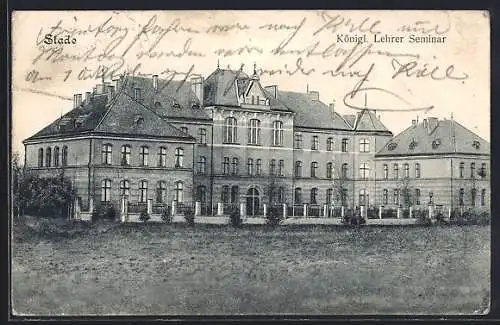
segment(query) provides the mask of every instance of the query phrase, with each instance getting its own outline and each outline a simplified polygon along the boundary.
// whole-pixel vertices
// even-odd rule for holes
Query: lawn
[[[478,311],[483,312],[488,307],[490,287],[490,228],[485,226],[449,227],[375,227],[353,228],[331,227],[282,227],[272,230],[261,227],[236,229],[226,226],[198,226],[191,228],[180,225],[117,225],[95,226],[75,232],[70,236],[40,236],[34,231],[25,231],[27,226],[15,225],[12,247],[12,303],[15,314],[44,315],[118,315],[232,314],[471,314]]]

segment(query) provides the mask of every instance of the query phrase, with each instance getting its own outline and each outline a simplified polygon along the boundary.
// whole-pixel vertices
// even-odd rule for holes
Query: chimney
[[[438,125],[438,118],[434,117],[429,117],[428,120],[428,132],[429,134],[433,132]]]
[[[330,110],[332,114],[333,116],[335,112],[335,105],[334,103],[330,103],[329,106]]]
[[[115,94],[115,87],[112,85],[108,84],[107,86],[106,84],[106,92],[108,96],[108,101],[112,100]]]
[[[74,107],[72,108],[76,108],[82,104],[82,94],[74,94]]]
[[[414,118],[412,121],[412,126],[415,127],[417,123],[417,122]]]
[[[91,92],[86,92],[85,95],[85,102],[86,104],[90,103],[91,99]]]
[[[134,99],[140,102],[142,101],[141,88],[136,88],[138,87],[134,88]]]
[[[308,91],[308,93],[307,93],[310,100],[315,101],[319,101],[319,92],[317,91]]]
[[[266,86],[265,89],[267,91],[276,99],[277,99],[278,93],[278,86],[276,85],[269,85],[271,86]]]
[[[199,102],[201,108],[203,106],[204,88],[204,80],[202,76],[200,75],[196,75],[191,78],[191,89],[192,91],[196,96]]]
[[[153,84],[153,90],[156,92],[158,89],[158,75],[154,75],[152,76]]]
[[[104,83],[102,84],[97,84],[96,87],[96,94],[100,95],[105,93],[105,85]]]
[[[423,128],[426,128],[426,130],[428,126],[427,122],[427,119],[423,119]]]

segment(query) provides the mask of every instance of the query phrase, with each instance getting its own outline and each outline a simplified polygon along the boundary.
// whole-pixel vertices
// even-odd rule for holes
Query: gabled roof
[[[278,99],[293,112],[296,113],[294,124],[299,127],[347,130],[351,130],[351,128],[341,116],[337,113],[332,111],[329,106],[317,100],[313,100],[309,98],[308,94],[288,91],[282,91],[278,90]]]
[[[239,106],[236,90],[237,86],[240,93],[246,89],[250,80],[249,76],[241,70],[229,70],[217,68],[209,77],[207,77],[204,83],[204,106],[211,106],[219,105],[228,106]]]
[[[354,130],[358,131],[379,132],[390,132],[386,127],[377,117],[374,111],[368,109],[364,109],[358,113],[355,121]]]
[[[424,122],[411,126],[397,135],[384,146],[375,156],[424,155],[445,154],[451,153],[466,154],[475,154],[490,155],[490,144],[486,141],[454,120],[439,120],[434,128],[431,124],[428,128],[424,126]],[[476,148],[475,143],[480,145]]]

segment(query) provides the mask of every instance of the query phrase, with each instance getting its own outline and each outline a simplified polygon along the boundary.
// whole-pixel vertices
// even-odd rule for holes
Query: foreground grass
[[[295,228],[281,227],[275,230],[253,229],[233,229],[229,227],[187,227],[168,225],[138,225],[132,226],[111,226],[104,230],[95,228],[85,229],[70,236],[37,237],[33,232],[15,233],[12,252],[12,302],[15,313],[40,315],[117,314],[307,314],[410,314],[469,314],[487,307],[489,296],[490,252],[488,227],[372,228],[349,229],[343,228]]]

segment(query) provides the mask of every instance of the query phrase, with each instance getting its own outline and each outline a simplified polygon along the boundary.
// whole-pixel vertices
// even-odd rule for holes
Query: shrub
[[[92,212],[92,220],[94,221],[103,219],[114,220],[115,220],[116,214],[117,214],[116,210],[113,205],[109,204],[109,205],[102,204],[94,208]]]
[[[187,225],[190,226],[194,226],[195,224],[195,218],[194,211],[191,209],[186,209],[184,212],[184,217]]]
[[[229,215],[230,219],[230,222],[232,226],[238,228],[242,226],[243,221],[241,217],[239,209],[235,208],[232,208]]]
[[[161,216],[161,219],[166,223],[172,223],[172,220],[173,218],[167,210],[164,210]]]
[[[143,211],[140,213],[139,220],[140,220],[144,222],[146,222],[150,219],[150,215],[145,211]]]
[[[280,223],[281,219],[278,214],[277,208],[275,207],[271,207],[267,216],[266,217],[266,224],[272,227],[278,226]]]

